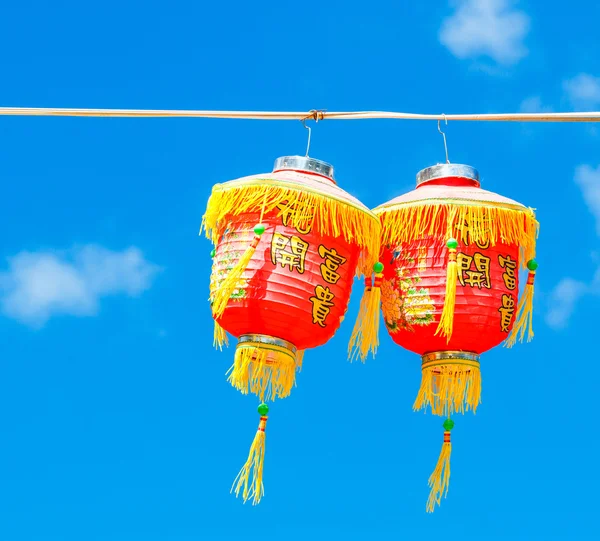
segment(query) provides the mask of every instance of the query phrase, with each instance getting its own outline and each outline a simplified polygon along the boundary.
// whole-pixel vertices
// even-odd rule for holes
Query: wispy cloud
[[[542,113],[553,112],[553,107],[546,105],[544,105],[540,96],[531,96],[522,101],[520,108],[520,112],[525,113]]]
[[[100,298],[121,293],[134,298],[149,289],[160,268],[156,264],[148,262],[138,248],[132,247],[120,252],[112,251],[97,245],[87,245],[68,252],[45,251],[41,252],[22,252],[8,259],[8,270],[0,273],[0,306],[4,315],[36,328],[40,328],[54,315],[91,316],[98,314]]]
[[[596,229],[599,236],[600,234],[600,165],[594,169],[588,165],[582,165],[576,168],[575,175],[575,181],[581,190],[584,200],[590,211],[596,220]]]
[[[439,36],[440,42],[448,48],[457,58],[475,58],[487,56],[499,64],[506,65],[513,65],[526,56],[528,52],[524,44],[524,40],[529,30],[530,20],[526,13],[513,7],[514,2],[507,0],[457,0],[455,13],[443,21]]]
[[[555,286],[551,293],[549,300],[550,308],[546,315],[546,323],[551,327],[555,329],[561,329],[566,327],[570,318],[575,310],[576,305],[579,300],[590,288],[587,284],[568,278],[564,278]]]
[[[600,78],[586,73],[580,73],[580,74],[563,82],[563,88],[572,106],[577,109],[584,109],[593,108],[600,105]]]
[[[560,329],[566,327],[580,299],[585,295],[600,296],[600,265],[594,275],[589,281],[585,282],[566,277],[559,281],[550,294],[550,308],[546,315],[546,321],[549,326],[555,329]],[[596,231],[600,237],[600,165],[594,168],[589,165],[581,165],[576,168],[574,178],[576,184],[580,187],[583,199],[596,220]],[[598,262],[597,254],[592,254],[592,258]]]

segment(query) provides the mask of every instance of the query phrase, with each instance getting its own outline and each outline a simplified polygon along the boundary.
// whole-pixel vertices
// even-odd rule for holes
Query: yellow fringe
[[[428,513],[432,513],[435,508],[435,504],[440,505],[442,496],[446,497],[449,488],[450,472],[451,442],[444,441],[438,461],[434,470],[429,479],[428,483],[431,489],[426,508]],[[450,431],[446,431],[444,435],[450,435]]]
[[[225,331],[219,324],[215,319],[214,321],[214,329],[213,348],[221,350],[224,344],[227,348],[229,344],[228,338]]]
[[[357,244],[362,250],[356,275],[370,274],[379,254],[381,231],[380,221],[369,209],[359,207],[330,195],[317,192],[289,182],[267,178],[242,181],[232,181],[225,184],[217,184],[213,188],[202,223],[201,232],[204,228],[207,237],[217,244],[227,227],[231,218],[248,212],[257,211],[264,205],[265,214],[274,211],[278,205],[284,203],[288,206],[298,209],[291,217],[290,226],[295,228],[313,226],[322,234],[345,238],[346,242]]]
[[[524,269],[527,261],[534,258],[536,241],[538,234],[539,226],[533,210],[524,207],[503,205],[490,202],[462,201],[437,199],[377,207],[372,211],[380,217],[382,225],[382,245],[396,245],[417,240],[427,236],[441,235],[448,231],[447,224],[448,216],[455,216],[453,229],[457,229],[456,225],[469,227],[470,242],[489,243],[493,246],[499,242],[520,245],[522,253],[521,262]],[[451,235],[460,239],[462,234],[458,231]]]
[[[238,344],[235,354],[233,366],[228,371],[228,380],[232,386],[244,394],[252,393],[258,396],[262,402],[288,397],[295,382],[295,373],[298,363],[298,353],[295,357],[289,350],[272,345],[262,347],[255,345],[248,345]]]
[[[259,427],[250,449],[248,459],[238,474],[232,485],[231,493],[235,489],[235,494],[238,498],[241,490],[244,503],[252,497],[254,505],[258,504],[264,494],[264,486],[262,481],[265,450],[267,416],[262,416],[259,423]]]
[[[453,324],[455,308],[456,292],[458,277],[458,270],[456,258],[456,248],[449,248],[449,259],[447,265],[447,272],[445,298],[439,324],[435,332],[435,337],[439,334],[446,337],[448,343],[452,335],[453,329]]]
[[[505,343],[505,347],[513,347],[517,341],[523,342],[527,330],[527,341],[530,342],[534,336],[532,320],[533,320],[533,309],[534,287],[533,280],[529,280],[519,301],[515,317],[515,322],[511,331]],[[530,272],[530,274],[535,275],[535,272]]]
[[[296,366],[299,372],[300,371],[301,371],[303,363],[304,351],[305,350],[300,350],[302,351],[297,351],[296,356]]]
[[[239,286],[239,282],[250,261],[256,250],[260,237],[255,236],[250,245],[234,266],[231,269],[214,293],[212,307],[213,317],[218,318],[222,316],[232,294]]]
[[[448,416],[455,412],[460,413],[471,410],[475,413],[481,399],[481,375],[479,367],[448,363],[444,365],[439,365],[423,368],[420,388],[413,406],[413,411],[430,408],[433,415]]]
[[[365,279],[365,287],[358,314],[348,347],[348,355],[351,362],[358,357],[363,363],[371,350],[372,356],[374,359],[379,343],[380,310],[381,302],[381,290],[379,286],[371,285],[371,278]],[[382,280],[382,273],[375,274],[376,279],[376,283]]]

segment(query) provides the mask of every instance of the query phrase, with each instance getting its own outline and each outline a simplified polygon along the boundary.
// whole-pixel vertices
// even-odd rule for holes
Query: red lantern
[[[531,340],[531,318],[534,276],[537,265],[534,260],[538,225],[533,211],[514,201],[480,188],[478,172],[470,166],[443,164],[422,170],[417,176],[417,189],[373,209],[382,222],[382,262],[384,266],[380,274],[381,304],[386,328],[395,343],[422,356],[422,381],[413,409],[431,409],[433,414],[447,416],[442,454],[430,482],[432,490],[426,510],[432,511],[449,482],[450,432],[454,423],[449,417],[454,412],[475,411],[480,401],[481,382],[479,356],[504,341],[512,345],[520,333],[521,341],[528,327]],[[520,267],[529,269],[530,273],[524,295],[518,300],[518,272]]]
[[[226,340],[225,330],[239,339],[229,377],[231,384],[243,393],[254,393],[262,402],[288,396],[295,381],[296,370],[301,366],[304,350],[325,344],[336,332],[346,312],[355,274],[360,275],[373,266],[379,246],[380,226],[378,218],[366,207],[335,184],[332,165],[311,158],[294,156],[277,159],[273,173],[251,176],[214,186],[203,222],[209,237],[215,245],[210,295],[215,327],[215,344],[220,347]],[[257,504],[262,495],[262,464],[268,406],[261,403],[259,429],[248,460],[237,479],[236,494],[241,491],[245,502],[249,497]]]

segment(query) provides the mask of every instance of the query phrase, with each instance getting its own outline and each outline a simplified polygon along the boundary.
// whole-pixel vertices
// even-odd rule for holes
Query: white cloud
[[[579,299],[588,292],[589,286],[582,282],[577,281],[570,278],[563,278],[555,287],[552,292],[549,299],[551,308],[546,315],[546,323],[551,327],[555,329],[560,329],[566,327]]]
[[[0,306],[5,315],[33,327],[40,328],[54,315],[92,316],[98,313],[100,299],[105,296],[123,294],[134,297],[148,289],[160,268],[146,260],[138,248],[132,247],[120,252],[112,251],[96,245],[87,245],[67,253],[50,251],[42,252],[22,252],[10,258],[8,271],[0,273]]]
[[[525,12],[513,8],[510,0],[458,0],[455,13],[443,21],[439,36],[440,42],[448,48],[457,58],[474,58],[484,56],[490,57],[499,64],[510,65],[515,64],[527,54],[527,50],[523,42],[529,30],[529,18]]]
[[[600,104],[600,77],[596,77],[585,73],[581,73],[573,78],[563,82],[563,88],[572,105],[578,109],[582,109],[593,108]]]
[[[576,168],[575,175],[575,182],[580,187],[584,199],[589,209],[596,219],[596,231],[600,236],[600,165],[595,169],[588,165],[582,165]]]
[[[580,298],[587,295],[600,296],[600,265],[592,278],[588,283],[564,277],[555,287],[550,296],[550,308],[546,315],[546,323],[555,330],[566,327],[570,318],[573,313]],[[589,209],[596,219],[596,231],[600,237],[600,166],[594,168],[588,165],[581,165],[576,168],[574,178],[575,182],[580,188],[584,199]],[[597,252],[592,252],[591,259],[598,265],[598,256]]]
[[[552,112],[552,107],[544,105],[542,101],[540,96],[532,96],[522,101],[520,108],[520,112],[525,113],[541,113]]]

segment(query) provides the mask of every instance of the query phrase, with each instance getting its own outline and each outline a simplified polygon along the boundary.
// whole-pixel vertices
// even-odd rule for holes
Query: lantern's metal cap
[[[274,166],[273,172],[285,170],[305,171],[318,174],[333,180],[334,178],[334,169],[332,165],[323,161],[305,156],[286,156],[276,159]]]
[[[427,182],[438,179],[454,177],[455,178],[462,178],[473,182],[478,187],[480,186],[479,177],[479,172],[471,166],[459,164],[439,164],[424,169],[418,172],[416,178],[416,183],[417,187]]]

